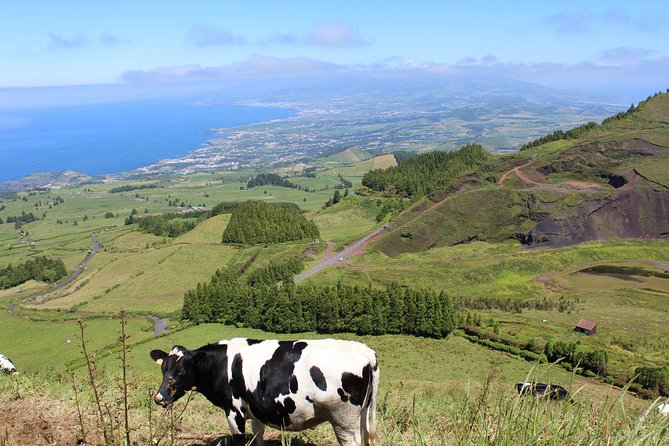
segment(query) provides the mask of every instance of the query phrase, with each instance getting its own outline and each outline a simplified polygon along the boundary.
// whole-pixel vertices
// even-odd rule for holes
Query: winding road
[[[85,258],[67,278],[42,292],[34,296],[31,296],[21,300],[21,303],[33,302],[38,305],[44,302],[47,294],[66,287],[76,280],[85,269],[94,256],[99,252],[99,244],[95,232],[92,237],[93,250],[88,252]],[[143,317],[149,320],[154,326],[153,335],[158,336],[164,334],[169,334],[170,332],[167,328],[168,319],[162,318],[152,315],[141,316],[135,315],[131,316]],[[89,316],[97,315],[99,313],[85,312],[74,312],[74,314]],[[16,304],[9,304],[7,307],[8,311],[13,311]]]
[[[20,301],[23,303],[33,301],[38,304],[43,303],[45,295],[63,288],[75,281],[78,277],[86,268],[88,264],[99,251],[99,245],[96,234],[93,232],[92,238],[93,250],[88,252],[85,258],[67,278],[57,283],[53,286],[48,288],[44,291],[34,296],[28,297]]]
[[[539,184],[528,177],[519,169],[521,169],[530,165],[533,161],[531,160],[526,163],[520,166],[518,166],[508,171],[501,176],[497,182],[498,185],[503,185],[507,178],[510,174],[515,173],[521,180],[527,184]]]

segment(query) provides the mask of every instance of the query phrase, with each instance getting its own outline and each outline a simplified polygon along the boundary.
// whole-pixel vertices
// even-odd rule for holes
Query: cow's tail
[[[376,412],[376,398],[378,387],[380,371],[377,361],[370,365],[372,369],[367,387],[367,391],[361,414],[361,423],[362,445],[365,446],[374,446],[376,443],[377,425]]]

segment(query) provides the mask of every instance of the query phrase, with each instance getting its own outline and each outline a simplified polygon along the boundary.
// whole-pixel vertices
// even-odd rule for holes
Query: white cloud
[[[246,78],[256,78],[278,76],[320,75],[344,71],[347,67],[306,57],[284,58],[273,57],[254,54],[245,60],[225,66],[215,67],[204,67],[200,65],[186,65],[166,67],[160,67],[150,70],[137,70],[124,72],[120,77],[121,81],[136,83],[163,83],[183,81]]]
[[[599,60],[607,64],[620,65],[625,65],[634,64],[644,60],[653,53],[652,51],[639,48],[618,47],[616,48],[608,49],[600,52]]]
[[[358,47],[368,44],[362,37],[358,28],[348,22],[340,21],[328,21],[316,23],[311,33],[306,36],[305,42],[311,45],[331,47]]]
[[[88,44],[88,41],[83,36],[79,35],[71,37],[67,37],[52,33],[48,33],[49,42],[46,48],[47,51],[66,49],[73,49],[82,47]]]
[[[105,46],[112,46],[119,45],[126,42],[122,39],[116,35],[109,33],[104,33],[99,37],[98,42],[99,44]]]
[[[246,38],[242,36],[236,35],[229,31],[215,28],[205,25],[195,25],[190,28],[187,34],[187,42],[192,45],[200,47],[215,46],[240,45],[244,45],[248,43]]]

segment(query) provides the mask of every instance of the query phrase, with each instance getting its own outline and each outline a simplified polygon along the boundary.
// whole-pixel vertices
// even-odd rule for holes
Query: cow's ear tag
[[[162,366],[163,362],[164,362],[163,358],[159,358],[155,360],[156,364],[159,364],[157,365]]]

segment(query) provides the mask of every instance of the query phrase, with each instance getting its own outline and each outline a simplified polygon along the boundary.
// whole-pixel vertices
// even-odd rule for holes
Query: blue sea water
[[[292,112],[286,109],[227,105],[215,105],[197,106],[191,101],[182,97],[138,100],[103,104],[49,107],[9,110],[0,110],[0,181],[14,180],[34,172],[73,170],[92,175],[127,171],[148,165],[159,160],[181,156],[199,147],[214,136],[210,129],[237,126],[292,116]]]

